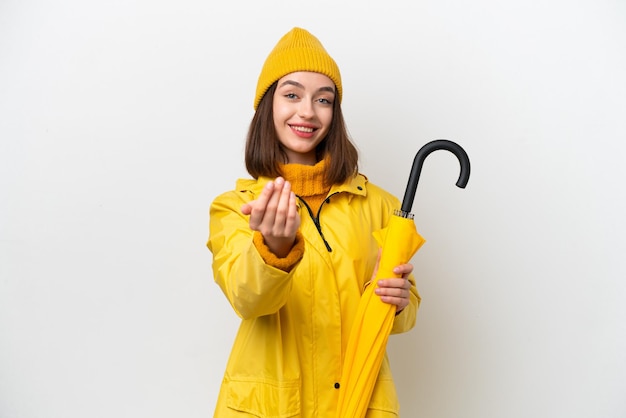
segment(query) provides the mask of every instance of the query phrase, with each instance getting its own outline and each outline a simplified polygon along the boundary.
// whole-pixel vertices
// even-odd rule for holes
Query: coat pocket
[[[392,379],[380,378],[377,382],[371,397],[366,417],[391,417],[398,416],[399,412],[399,404],[395,387],[395,385]]]
[[[299,380],[280,382],[276,381],[242,380],[231,380],[228,382],[227,397],[227,406],[232,409],[239,411],[248,413],[255,417],[268,418],[288,418],[300,415],[300,384]]]

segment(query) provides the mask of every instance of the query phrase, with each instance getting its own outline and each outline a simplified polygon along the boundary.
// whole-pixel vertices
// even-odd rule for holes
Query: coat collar
[[[368,181],[366,176],[360,173],[342,184],[332,185],[328,195],[345,192],[354,195],[363,196],[367,196],[366,185]],[[262,176],[257,179],[238,179],[236,183],[236,190],[240,192],[249,192],[256,196],[260,193],[265,184],[274,179]]]

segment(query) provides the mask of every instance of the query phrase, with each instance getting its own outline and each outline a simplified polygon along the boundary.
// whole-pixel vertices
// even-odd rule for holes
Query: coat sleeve
[[[259,253],[253,242],[253,231],[249,228],[248,217],[241,213],[240,206],[244,203],[233,191],[217,197],[210,207],[209,222],[209,238],[207,246],[213,255],[213,273],[215,281],[220,287],[238,316],[244,319],[248,319],[270,314],[277,312],[286,302],[292,287],[292,274],[266,264]]]

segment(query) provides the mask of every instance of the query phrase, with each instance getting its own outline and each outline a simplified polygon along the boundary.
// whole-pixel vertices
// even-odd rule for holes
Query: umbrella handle
[[[445,139],[438,139],[430,142],[424,145],[417,153],[414,159],[410,174],[409,179],[401,207],[402,212],[407,213],[411,212],[416,190],[424,161],[428,155],[437,150],[447,150],[453,153],[459,161],[460,165],[460,174],[456,185],[460,188],[465,188],[470,176],[470,163],[468,155],[462,147],[456,143]]]

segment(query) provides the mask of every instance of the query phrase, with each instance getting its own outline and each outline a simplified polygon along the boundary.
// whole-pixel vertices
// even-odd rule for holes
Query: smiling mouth
[[[291,125],[291,128],[296,131],[306,133],[311,133],[315,131],[315,129],[310,127],[298,126]]]

